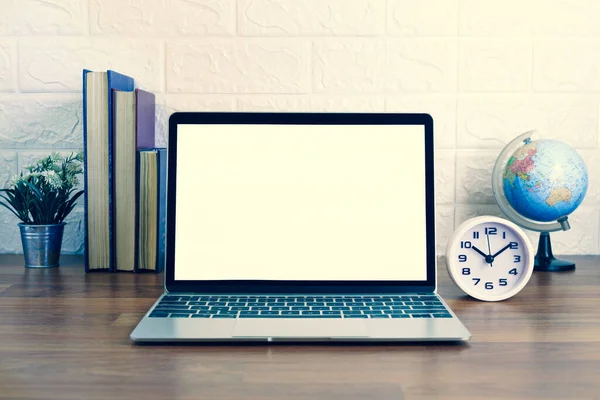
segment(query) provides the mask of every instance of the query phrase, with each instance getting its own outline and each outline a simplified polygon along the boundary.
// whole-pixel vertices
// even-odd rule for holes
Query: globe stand
[[[549,232],[541,232],[536,257],[535,255],[534,271],[546,271],[550,272],[569,271],[575,269],[575,263],[565,260],[558,259],[553,256]]]

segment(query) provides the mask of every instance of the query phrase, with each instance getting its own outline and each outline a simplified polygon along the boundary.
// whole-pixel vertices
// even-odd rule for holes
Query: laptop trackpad
[[[247,319],[238,319],[234,328],[233,336],[251,338],[261,337],[284,338],[334,338],[369,337],[365,322],[360,319],[312,319],[308,318],[296,319],[257,319],[249,318]]]

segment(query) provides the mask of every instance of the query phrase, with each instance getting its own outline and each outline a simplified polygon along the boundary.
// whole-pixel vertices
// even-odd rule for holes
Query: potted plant
[[[77,199],[83,194],[83,190],[77,190],[78,180],[78,175],[82,173],[82,165],[83,157],[81,153],[75,153],[64,157],[57,153],[53,153],[48,156],[37,160],[31,165],[24,167],[29,172],[16,175],[9,181],[7,189],[0,189],[0,205],[8,209],[22,222],[18,224],[20,230],[26,267],[37,268],[58,267],[63,234],[65,224],[64,220],[75,207]]]

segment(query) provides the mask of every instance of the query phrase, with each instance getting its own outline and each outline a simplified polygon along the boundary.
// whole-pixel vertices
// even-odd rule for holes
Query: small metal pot
[[[30,225],[19,223],[25,263],[25,267],[32,268],[47,268],[58,267],[61,250],[64,227],[67,224],[63,222],[59,224],[45,225]]]

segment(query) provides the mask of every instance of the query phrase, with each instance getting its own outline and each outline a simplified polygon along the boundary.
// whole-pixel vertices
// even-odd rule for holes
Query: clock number
[[[461,246],[459,247],[464,248],[470,248],[472,247],[472,243],[469,241],[461,241]]]
[[[467,260],[467,256],[463,254],[461,254],[458,256],[459,262],[466,262]]]
[[[473,234],[473,239],[479,239],[479,233],[478,231],[474,231]]]
[[[499,279],[499,286],[507,286],[507,279],[503,278]]]
[[[480,281],[482,279],[478,278],[472,278],[475,282],[474,286],[475,285],[477,285]]]
[[[506,232],[503,232],[502,237],[504,239],[506,239]]]
[[[510,242],[510,249],[518,249],[518,243],[516,242]]]
[[[514,255],[514,262],[517,263],[521,261],[521,257],[518,255]]]
[[[462,270],[462,274],[465,275],[470,275],[470,268],[463,268]]]
[[[510,274],[511,274],[516,276],[518,273],[516,268],[514,268],[510,270],[509,273]]]
[[[485,230],[486,235],[495,235],[497,234],[497,230],[496,227],[486,227]]]
[[[486,282],[485,285],[485,289],[489,290],[493,289],[493,283],[491,282]]]

